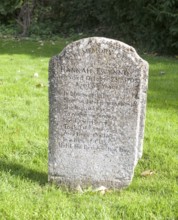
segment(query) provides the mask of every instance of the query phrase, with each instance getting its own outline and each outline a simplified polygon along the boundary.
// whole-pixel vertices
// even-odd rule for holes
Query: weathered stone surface
[[[131,182],[134,172],[134,168],[138,160],[142,153],[142,147],[144,124],[146,101],[146,95],[148,71],[148,64],[138,56],[135,49],[121,42],[105,38],[92,37],[80,40],[69,45],[58,55],[51,59],[49,67],[49,99],[50,111],[49,118],[50,122],[49,127],[49,181],[53,180],[59,184],[69,185],[73,187],[79,185],[86,186],[90,185],[120,188],[126,186]]]

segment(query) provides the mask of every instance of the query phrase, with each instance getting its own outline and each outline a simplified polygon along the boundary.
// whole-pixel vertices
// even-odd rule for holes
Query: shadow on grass
[[[20,164],[3,160],[0,160],[0,170],[5,172],[9,172],[12,176],[13,175],[20,177],[20,178],[30,180],[30,181],[39,183],[41,185],[45,185],[48,181],[48,177],[47,173],[38,171],[33,169],[27,168]]]
[[[0,39],[0,54],[3,55],[3,54],[10,55],[16,55],[14,54],[23,55],[28,55],[32,57],[32,58],[45,57],[49,58],[55,55],[60,53],[65,46],[66,46],[65,39],[62,39],[54,44],[54,45],[48,41],[44,41],[44,46],[43,44],[41,45],[38,41],[22,40],[16,41],[18,40],[4,40]]]

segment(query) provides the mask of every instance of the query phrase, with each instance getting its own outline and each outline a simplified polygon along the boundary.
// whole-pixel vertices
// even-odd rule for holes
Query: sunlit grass
[[[31,219],[42,219],[87,220],[99,219],[103,220],[136,219],[159,219],[178,220],[178,60],[164,57],[156,57],[145,55],[144,57],[150,64],[149,86],[146,124],[144,146],[144,153],[142,159],[139,161],[132,184],[126,189],[119,191],[109,192],[103,196],[89,190],[82,194],[67,191],[48,184],[47,179],[48,123],[48,63],[51,56],[59,53],[66,44],[66,41],[61,39],[55,42],[50,41],[46,42],[0,40],[0,47],[0,163],[0,219],[16,220]],[[154,171],[154,175],[146,177],[139,175],[144,171],[150,169]],[[38,77],[35,77],[34,73],[38,73]]]

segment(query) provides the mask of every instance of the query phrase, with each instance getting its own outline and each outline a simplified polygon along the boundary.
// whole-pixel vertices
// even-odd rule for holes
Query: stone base
[[[77,186],[80,185],[82,189],[85,189],[92,186],[93,188],[97,188],[101,186],[103,186],[109,189],[119,189],[127,187],[131,182],[133,180],[118,180],[108,181],[106,180],[96,181],[88,179],[71,179],[67,179],[63,177],[57,176],[50,176],[49,174],[48,179],[48,181],[53,183],[59,186],[71,189],[76,189]]]

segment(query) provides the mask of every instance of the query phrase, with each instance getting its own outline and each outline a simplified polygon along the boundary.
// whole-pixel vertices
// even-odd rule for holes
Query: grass
[[[102,195],[98,193],[94,193],[89,189],[82,194],[61,189],[47,182],[47,160],[48,138],[48,62],[50,57],[60,52],[67,42],[62,39],[55,42],[50,41],[46,42],[30,41],[18,41],[4,39],[0,41],[0,159],[0,220],[26,220],[30,219],[47,220],[116,220],[130,220],[178,220],[178,60],[173,58],[159,57],[148,55],[143,56],[149,62],[150,68],[147,113],[144,146],[144,153],[136,168],[134,178],[130,186],[126,189],[112,192]],[[139,174],[148,169],[154,170],[155,174],[147,177],[143,177]],[[39,77],[34,77],[34,73],[38,73]]]

